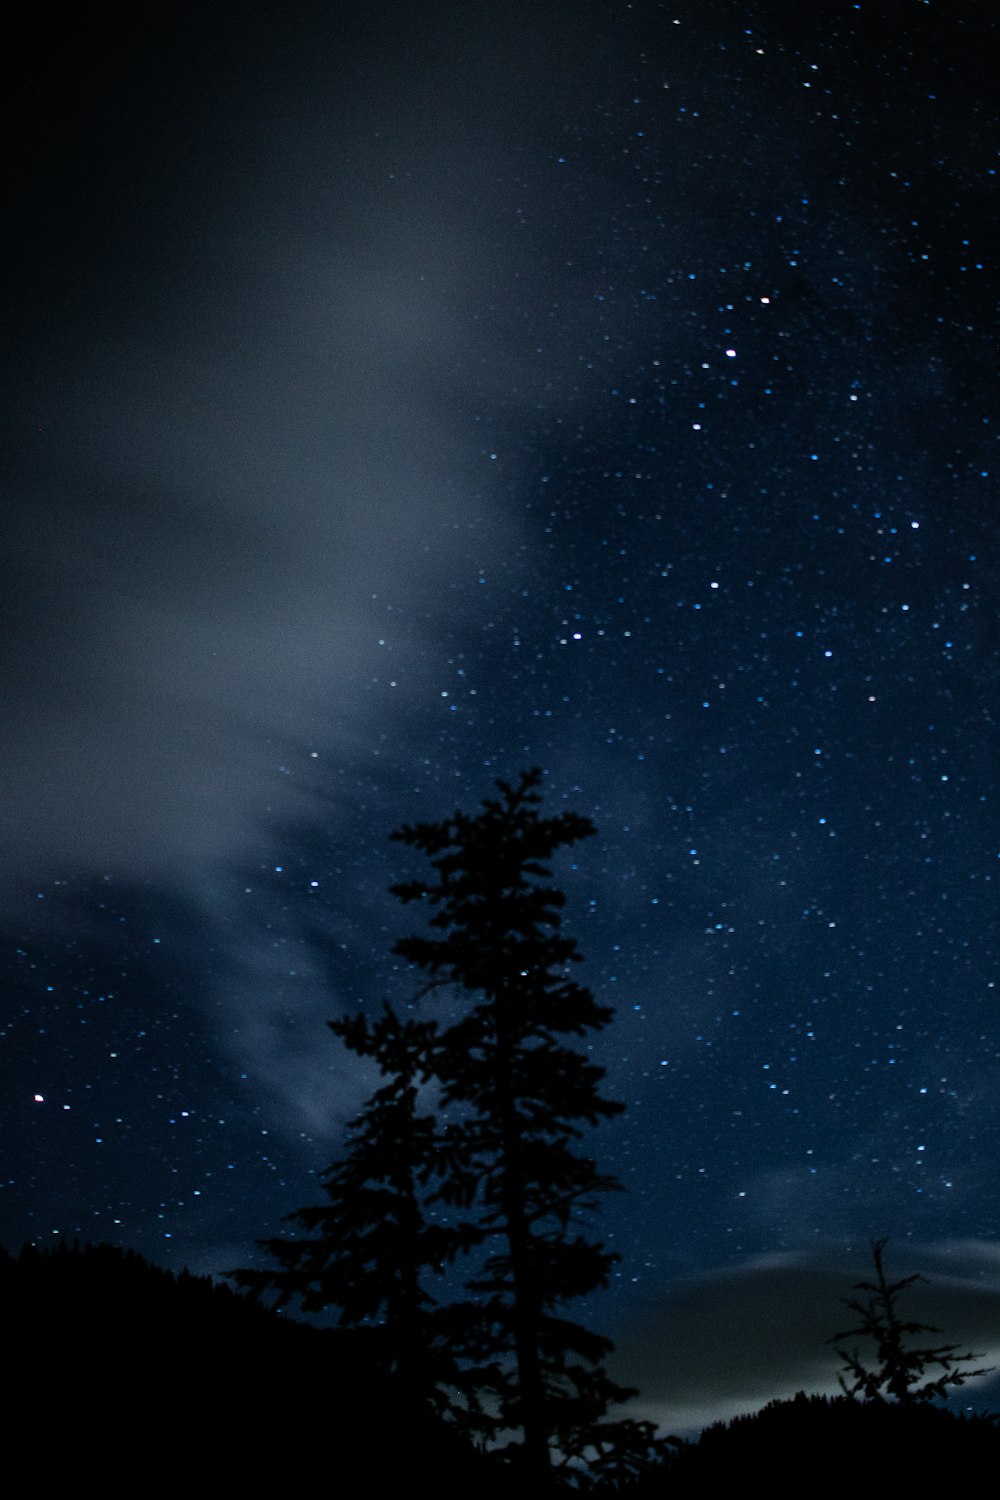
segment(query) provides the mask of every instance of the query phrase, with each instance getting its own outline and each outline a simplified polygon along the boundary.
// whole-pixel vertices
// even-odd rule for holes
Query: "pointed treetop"
[[[891,1283],[886,1278],[882,1255],[889,1238],[885,1237],[871,1243],[876,1280],[856,1283],[853,1290],[869,1294],[864,1299],[857,1297],[841,1299],[859,1318],[858,1326],[835,1334],[829,1341],[846,1364],[837,1377],[844,1394],[865,1400],[890,1401],[911,1405],[949,1396],[950,1391],[976,1376],[991,1373],[988,1368],[969,1370],[962,1367],[982,1357],[970,1352],[958,1354],[959,1345],[911,1346],[905,1340],[915,1335],[941,1332],[936,1326],[901,1318],[896,1307],[897,1296],[925,1278],[915,1273]],[[859,1337],[870,1338],[876,1345],[877,1365],[869,1369],[856,1349],[849,1351],[839,1347],[840,1341]],[[936,1368],[942,1373],[929,1379],[926,1374]]]

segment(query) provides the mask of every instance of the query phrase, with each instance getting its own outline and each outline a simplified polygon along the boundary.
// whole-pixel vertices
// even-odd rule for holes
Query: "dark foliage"
[[[445,1410],[461,1434],[501,1452],[538,1486],[549,1484],[555,1467],[573,1485],[640,1472],[656,1449],[652,1424],[611,1418],[609,1409],[634,1393],[611,1382],[602,1365],[611,1343],[564,1315],[566,1304],[605,1285],[616,1257],[584,1231],[603,1194],[620,1188],[576,1144],[586,1130],[623,1109],[600,1093],[603,1070],[567,1041],[604,1028],[612,1013],[568,972],[580,954],[560,929],[563,893],[550,884],[549,859],[595,831],[589,820],[568,812],[547,819],[539,814],[539,772],[534,770],[484,803],[479,814],[404,827],[393,838],[426,854],[435,874],[394,887],[394,894],[429,910],[431,932],[399,941],[394,951],[428,975],[417,999],[442,986],[461,996],[459,1017],[448,1024],[398,1015],[387,1006],[376,1024],[356,1016],[331,1025],[350,1049],[377,1062],[383,1081],[350,1129],[346,1155],[325,1174],[327,1202],[291,1216],[305,1236],[262,1241],[278,1268],[232,1273],[240,1285],[312,1311],[336,1307],[342,1324],[368,1328],[383,1371],[412,1406]],[[432,1084],[437,1107],[421,1106],[421,1086]]]
[[[362,1330],[322,1330],[282,1316],[204,1277],[166,1272],[137,1254],[104,1245],[60,1245],[44,1252],[28,1245],[17,1257],[0,1251],[0,1292],[7,1366],[5,1446],[10,1470],[44,1476],[45,1485],[77,1488],[83,1475],[99,1476],[102,1490],[218,1484],[254,1492],[265,1486],[285,1486],[319,1439],[351,1494],[350,1475],[363,1474],[365,1486],[406,1492],[419,1472],[433,1474],[435,1500],[499,1500],[505,1492],[491,1464],[430,1415],[422,1419],[409,1411],[394,1382],[384,1380]]]
[[[327,1202],[297,1211],[290,1220],[306,1231],[305,1237],[261,1240],[279,1269],[233,1271],[231,1278],[256,1296],[274,1291],[278,1307],[295,1301],[309,1314],[337,1307],[342,1327],[364,1325],[382,1377],[391,1378],[412,1408],[428,1404],[440,1409],[460,1374],[443,1338],[445,1328],[423,1279],[424,1271],[438,1272],[457,1253],[456,1235],[426,1217],[423,1204],[428,1184],[442,1167],[436,1117],[418,1109],[418,1088],[428,1075],[436,1025],[401,1018],[388,1006],[374,1025],[358,1016],[329,1023],[352,1051],[377,1063],[384,1080],[349,1128],[347,1153],[323,1174]]]
[[[103,1245],[60,1245],[47,1252],[28,1246],[16,1257],[0,1251],[0,1291],[8,1375],[5,1402],[7,1463],[12,1472],[43,1474],[46,1485],[78,1487],[81,1474],[99,1475],[104,1490],[214,1484],[258,1489],[286,1485],[317,1451],[335,1470],[334,1488],[347,1496],[385,1488],[395,1495],[428,1490],[436,1500],[508,1500],[513,1491],[510,1472],[470,1450],[440,1422],[409,1418],[393,1382],[380,1379],[361,1330],[320,1330],[281,1316],[202,1277],[165,1272],[134,1253]],[[957,1474],[993,1471],[1000,1459],[1000,1428],[997,1417],[960,1417],[935,1406],[799,1396],[792,1401],[771,1403],[758,1414],[708,1428],[698,1443],[671,1442],[671,1456],[631,1483],[608,1477],[596,1493],[642,1500],[685,1500],[715,1489],[779,1484],[793,1492],[862,1494],[953,1485]]]
[[[941,1332],[936,1327],[900,1317],[895,1302],[900,1294],[924,1278],[914,1274],[892,1284],[887,1281],[883,1264],[883,1252],[888,1240],[884,1238],[871,1243],[876,1277],[875,1282],[858,1282],[853,1290],[869,1294],[864,1299],[857,1297],[842,1299],[860,1320],[856,1327],[835,1334],[829,1342],[838,1346],[842,1340],[863,1337],[875,1342],[876,1367],[868,1368],[857,1349],[850,1351],[837,1347],[837,1352],[845,1362],[844,1372],[837,1377],[845,1394],[865,1400],[890,1400],[910,1405],[941,1399],[973,1377],[989,1373],[989,1368],[970,1369],[962,1368],[982,1357],[969,1352],[958,1354],[958,1345],[911,1345],[906,1341],[916,1335]],[[928,1376],[932,1370],[941,1370],[940,1375]]]
[[[960,1417],[940,1407],[859,1402],[846,1397],[832,1398],[800,1394],[792,1400],[771,1402],[758,1413],[708,1427],[696,1443],[673,1442],[673,1452],[658,1469],[620,1492],[634,1500],[684,1500],[717,1490],[741,1492],[754,1484],[795,1494],[865,1495],[900,1492],[909,1487],[921,1494],[932,1486],[954,1485],[956,1474],[994,1469],[1000,1456],[1000,1427],[993,1416]]]
[[[568,973],[579,956],[575,942],[560,931],[564,894],[550,884],[553,853],[595,833],[590,820],[571,813],[541,817],[538,770],[523,774],[517,786],[498,781],[499,798],[486,800],[475,818],[459,812],[442,822],[405,827],[393,837],[428,856],[435,876],[394,887],[399,898],[431,908],[430,934],[406,938],[394,950],[428,974],[428,987],[451,985],[469,994],[464,1014],[436,1039],[432,1065],[449,1129],[448,1168],[436,1195],[462,1218],[465,1238],[483,1248],[466,1285],[463,1388],[477,1398],[470,1424],[541,1482],[555,1463],[576,1480],[639,1469],[650,1453],[653,1430],[647,1423],[608,1419],[608,1408],[634,1393],[612,1383],[601,1366],[611,1343],[563,1315],[565,1304],[606,1284],[616,1257],[584,1232],[584,1224],[603,1194],[621,1186],[576,1146],[585,1129],[619,1113],[623,1106],[599,1093],[603,1070],[565,1040],[603,1029],[613,1014]]]

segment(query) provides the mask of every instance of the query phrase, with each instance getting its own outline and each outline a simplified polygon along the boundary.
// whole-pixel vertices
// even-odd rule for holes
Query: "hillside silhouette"
[[[1000,1455],[1000,1427],[995,1416],[963,1416],[937,1405],[907,1406],[881,1401],[861,1402],[845,1396],[832,1398],[801,1393],[791,1400],[771,1402],[759,1412],[708,1427],[695,1442],[679,1444],[659,1472],[644,1477],[624,1492],[633,1500],[678,1500],[704,1495],[706,1485],[743,1487],[754,1480],[798,1494],[875,1496],[896,1493],[899,1487],[949,1486],[977,1465],[994,1470]]]
[[[380,1379],[366,1330],[321,1329],[287,1318],[206,1277],[163,1271],[137,1253],[101,1244],[62,1244],[43,1250],[27,1245],[17,1257],[0,1249],[0,1288],[9,1394],[5,1412],[11,1461],[34,1473],[42,1461],[47,1480],[79,1482],[81,1476],[115,1475],[115,1487],[155,1477],[160,1481],[277,1484],[293,1483],[317,1453],[340,1494],[359,1493],[379,1484],[410,1487],[419,1473],[433,1474],[435,1500],[475,1494],[489,1500],[502,1494],[490,1460],[472,1451],[432,1417],[407,1413],[391,1383]]]
[[[16,1257],[0,1249],[0,1281],[10,1393],[6,1406],[12,1461],[38,1465],[56,1482],[114,1471],[115,1489],[155,1475],[164,1482],[291,1483],[318,1454],[344,1496],[366,1493],[370,1485],[391,1484],[402,1494],[426,1489],[434,1500],[499,1500],[510,1495],[516,1477],[467,1445],[434,1417],[409,1414],[394,1383],[378,1377],[379,1355],[365,1330],[320,1329],[284,1316],[208,1278],[163,1270],[131,1251],[103,1245],[62,1244],[46,1250],[27,1246]],[[937,1406],[913,1406],[801,1395],[705,1430],[698,1441],[674,1444],[670,1456],[642,1479],[623,1486],[601,1485],[590,1492],[645,1500],[684,1500],[709,1486],[781,1481],[809,1493],[881,1494],[902,1485],[937,1485],[1000,1460],[1000,1422],[989,1416],[964,1417]]]

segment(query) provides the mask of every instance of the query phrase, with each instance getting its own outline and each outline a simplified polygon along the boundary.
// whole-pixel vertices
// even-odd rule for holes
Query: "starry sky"
[[[986,1],[545,0],[430,4],[107,7],[72,19],[42,3],[8,65],[9,230],[2,252],[12,331],[4,361],[3,782],[0,1242],[102,1239],[202,1273],[244,1263],[285,1214],[308,1202],[373,1080],[325,1029],[328,1017],[413,993],[414,977],[390,950],[414,923],[386,887],[423,871],[388,835],[403,822],[474,810],[498,778],[542,766],[547,810],[588,814],[599,831],[556,866],[586,981],[617,1015],[593,1046],[627,1112],[591,1143],[629,1191],[608,1202],[600,1232],[623,1259],[596,1311],[648,1413],[677,1429],[832,1380],[831,1336],[874,1236],[891,1235],[890,1272],[928,1271],[931,1319],[1000,1362],[997,690],[1000,605],[996,348],[999,23]]]

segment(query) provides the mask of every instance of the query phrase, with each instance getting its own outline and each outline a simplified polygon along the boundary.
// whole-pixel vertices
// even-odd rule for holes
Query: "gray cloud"
[[[11,864],[42,879],[76,867],[174,879],[242,854],[268,819],[307,812],[292,783],[274,784],[285,745],[307,739],[349,749],[373,733],[372,707],[361,695],[376,668],[388,603],[408,614],[408,636],[393,643],[404,694],[436,629],[431,607],[464,559],[471,529],[484,559],[510,539],[513,522],[498,503],[466,404],[471,362],[500,371],[504,351],[473,338],[470,293],[488,241],[464,191],[480,165],[477,139],[456,145],[447,114],[409,135],[414,87],[391,98],[393,70],[360,47],[353,79],[300,69],[293,95],[276,63],[269,93],[242,79],[239,91],[200,111],[191,161],[147,161],[150,189],[118,206],[125,242],[112,248],[68,310],[56,310],[11,399],[27,441],[17,463],[5,558],[5,841]]]
[[[772,1254],[679,1281],[665,1296],[649,1299],[617,1337],[613,1366],[615,1376],[640,1388],[642,1395],[628,1409],[653,1420],[662,1428],[682,1435],[797,1393],[838,1394],[837,1369],[841,1362],[827,1341],[853,1317],[841,1302],[856,1281],[871,1277],[871,1261],[857,1251]],[[928,1247],[889,1244],[885,1268],[893,1281],[918,1271],[929,1279],[904,1296],[907,1315],[942,1329],[941,1340],[982,1356],[982,1365],[1000,1367],[1000,1288],[996,1247],[982,1241],[954,1242]],[[997,1375],[967,1384],[955,1399],[960,1403],[996,1401]]]
[[[119,890],[153,886],[198,907],[210,932],[197,993],[226,1065],[262,1086],[279,1129],[334,1139],[367,1093],[370,1075],[328,1035],[323,1022],[357,997],[339,990],[278,889],[244,903],[242,869],[258,869],[277,836],[293,843],[302,828],[355,839],[329,919],[359,904],[357,862],[384,841],[399,814],[382,810],[377,782],[413,778],[410,767],[374,761],[371,749],[425,708],[438,713],[440,643],[447,632],[449,585],[517,548],[517,529],[470,404],[480,372],[496,390],[523,358],[473,317],[487,260],[504,280],[505,244],[493,235],[491,194],[476,195],[484,174],[497,176],[517,126],[486,103],[477,130],[462,129],[441,39],[418,24],[395,63],[375,37],[355,36],[349,56],[323,22],[304,56],[301,37],[282,37],[291,69],[268,57],[266,78],[217,76],[196,105],[181,92],[159,125],[174,153],[135,146],[142,173],[105,171],[119,195],[110,220],[62,251],[83,263],[63,304],[49,304],[7,398],[18,439],[0,572],[4,896],[12,923],[34,909],[35,892],[51,882],[110,876]],[[388,905],[383,882],[347,945],[359,971]],[[473,33],[461,86],[490,100],[488,46]],[[357,808],[357,783],[368,774],[376,784],[370,817]],[[49,902],[47,936],[57,943],[61,909]]]

